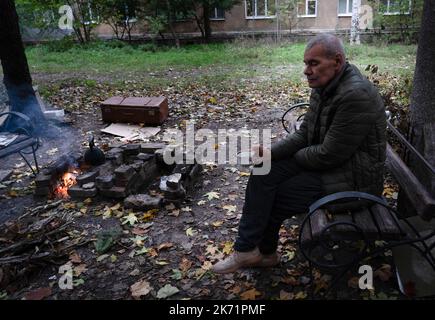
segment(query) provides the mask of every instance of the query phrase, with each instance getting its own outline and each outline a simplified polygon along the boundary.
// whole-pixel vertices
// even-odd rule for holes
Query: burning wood
[[[55,197],[60,198],[69,198],[68,191],[68,189],[77,184],[76,178],[80,173],[79,169],[75,168],[70,168],[67,172],[62,175],[56,187],[55,186],[54,193]]]

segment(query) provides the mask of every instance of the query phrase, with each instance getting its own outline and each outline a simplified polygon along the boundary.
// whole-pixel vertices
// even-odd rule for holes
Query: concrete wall
[[[297,17],[289,26],[289,21],[285,19],[281,19],[280,26],[280,30],[285,31],[291,30],[300,31],[326,31],[350,29],[351,23],[351,16],[341,17],[338,16],[338,4],[339,0],[317,0],[317,17]],[[277,28],[277,22],[276,18],[253,19],[247,19],[245,12],[245,1],[243,1],[225,13],[225,20],[211,21],[212,32],[216,34],[254,32],[276,32]],[[175,28],[176,32],[182,34],[195,34],[200,35],[200,30],[195,21],[181,21],[176,23]],[[95,29],[95,33],[102,37],[109,37],[113,34],[110,27],[106,25],[100,25]],[[137,37],[142,36],[147,33],[147,27],[145,21],[139,21],[136,25],[133,32]],[[361,0],[362,4],[367,4],[369,0]],[[164,32],[169,34],[169,29]]]

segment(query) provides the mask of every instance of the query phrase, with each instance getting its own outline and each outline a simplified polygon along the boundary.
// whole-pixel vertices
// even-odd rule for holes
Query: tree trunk
[[[353,45],[358,45],[361,43],[360,40],[360,14],[361,0],[353,0],[352,14],[351,25],[351,35],[350,44]]]
[[[212,31],[211,29],[210,20],[210,5],[208,1],[204,1],[203,4],[203,11],[204,29],[204,37],[206,42],[208,42],[210,40]]]
[[[435,30],[435,0],[425,0],[418,45],[416,65],[413,83],[413,89],[411,97],[409,140],[412,144],[425,158],[432,166],[435,166],[435,91],[433,88],[435,81],[435,62],[433,58],[435,57],[435,38],[432,31]],[[408,152],[407,155],[407,163],[409,167],[431,195],[435,195],[435,175],[414,156]],[[409,203],[402,193],[399,196],[399,210],[411,215]]]
[[[10,106],[10,110],[23,113],[30,117],[38,134],[45,128],[46,121],[38,102],[32,84],[32,82],[19,28],[18,17],[13,0],[0,0],[0,56],[4,77],[4,83],[8,94]],[[20,125],[19,121],[14,117],[6,120],[4,129],[10,131]]]
[[[174,19],[173,14],[172,7],[169,0],[166,0],[166,2],[168,13],[168,24],[172,35],[175,41],[176,47],[179,48],[180,48],[180,41],[176,32],[175,33],[174,24]]]

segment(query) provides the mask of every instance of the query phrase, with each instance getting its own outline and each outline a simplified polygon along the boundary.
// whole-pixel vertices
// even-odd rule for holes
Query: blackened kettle
[[[89,149],[85,152],[84,157],[85,163],[94,166],[100,165],[104,163],[105,161],[105,155],[102,150],[95,146],[94,140],[94,136],[92,134],[89,139]]]

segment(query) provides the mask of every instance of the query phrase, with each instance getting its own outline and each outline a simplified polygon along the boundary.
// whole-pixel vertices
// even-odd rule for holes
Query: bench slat
[[[367,208],[363,209],[352,213],[355,223],[363,230],[365,234],[368,239],[378,239],[379,237],[379,231],[374,221],[370,212]]]
[[[370,208],[371,212],[372,212],[377,225],[379,228],[381,234],[381,238],[395,239],[399,239],[403,236],[395,221],[392,217],[388,210],[384,207],[378,204],[376,204]]]
[[[338,225],[334,227],[333,228],[333,229],[336,233],[346,235],[352,235],[358,233],[356,229],[350,225]],[[346,214],[333,214],[333,221],[331,221],[331,223],[338,222],[346,222],[353,223],[352,216],[348,213]]]

